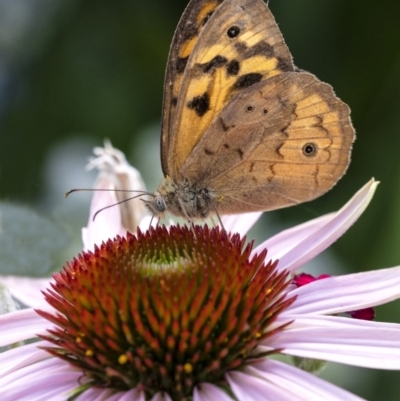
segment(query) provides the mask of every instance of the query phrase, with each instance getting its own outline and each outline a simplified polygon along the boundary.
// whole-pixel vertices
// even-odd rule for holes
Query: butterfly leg
[[[227,234],[227,232],[224,226],[221,218],[215,206],[214,209],[214,210],[216,214],[221,227],[223,232],[226,234]]]
[[[192,222],[192,220],[187,213],[187,212],[181,199],[179,198],[178,197],[178,202],[182,211],[182,212],[187,220],[191,222]]]
[[[151,228],[153,220],[155,216],[155,215],[153,212],[149,225],[149,230]],[[159,224],[159,220],[158,219],[157,226]]]

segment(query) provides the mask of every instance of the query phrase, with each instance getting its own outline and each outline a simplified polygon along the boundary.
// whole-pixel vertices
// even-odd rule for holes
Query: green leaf
[[[58,255],[60,251],[67,246],[69,242],[69,238],[63,230],[48,218],[44,218],[28,208],[7,203],[0,202],[0,274],[7,275],[44,276],[48,275],[57,268],[59,268]]]

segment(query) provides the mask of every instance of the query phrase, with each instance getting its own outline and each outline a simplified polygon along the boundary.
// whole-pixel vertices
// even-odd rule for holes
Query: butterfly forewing
[[[170,50],[166,71],[164,89],[161,144],[161,161],[164,175],[169,175],[169,151],[171,138],[173,134],[171,125],[175,119],[177,108],[177,102],[185,70],[190,56],[202,30],[207,22],[218,7],[224,0],[194,0],[189,3],[180,20],[173,38]]]
[[[181,179],[180,169],[201,137],[223,108],[235,94],[258,82],[262,81],[280,73],[294,70],[292,59],[274,19],[264,2],[257,0],[225,0],[213,13],[202,30],[189,56],[177,97],[177,107],[171,127],[168,154],[168,171],[173,179]]]

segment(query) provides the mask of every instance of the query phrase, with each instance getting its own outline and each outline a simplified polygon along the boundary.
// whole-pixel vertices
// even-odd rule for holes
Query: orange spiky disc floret
[[[61,273],[54,275],[55,284],[45,294],[47,300],[59,313],[53,314],[42,311],[37,312],[56,325],[44,338],[56,346],[46,348],[50,353],[67,361],[82,370],[86,378],[92,385],[125,390],[138,387],[144,390],[149,397],[158,391],[166,391],[174,401],[191,396],[194,385],[204,382],[224,385],[224,374],[228,371],[241,368],[250,361],[265,356],[257,346],[282,328],[272,324],[278,314],[294,301],[286,298],[286,288],[289,283],[288,273],[276,271],[276,262],[265,263],[266,252],[250,257],[252,247],[237,235],[229,236],[218,228],[198,227],[157,227],[136,235],[128,234],[126,238],[118,237],[96,248],[94,253],[84,252],[66,265]]]

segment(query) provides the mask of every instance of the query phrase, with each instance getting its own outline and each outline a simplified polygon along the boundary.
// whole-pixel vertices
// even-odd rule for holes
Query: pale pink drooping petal
[[[120,211],[118,207],[111,207],[104,210],[97,214],[94,221],[95,213],[106,207],[116,204],[118,201],[114,192],[104,191],[94,192],[91,203],[89,217],[87,227],[82,228],[82,239],[85,251],[89,250],[93,251],[95,245],[100,245],[103,241],[107,241],[109,238],[113,238],[117,235],[126,235],[126,229],[122,226],[121,215]],[[106,179],[99,179],[96,185],[96,189],[114,189]]]
[[[172,401],[172,400],[167,393],[165,393],[157,392],[151,399],[151,401]]]
[[[314,225],[309,222],[302,226],[304,236],[300,236],[301,232],[298,227],[294,229],[294,238],[297,238],[297,242],[292,243],[287,240],[291,233],[287,231],[283,234],[287,248],[284,253],[281,249],[277,249],[277,255],[279,255],[279,263],[278,268],[292,271],[296,270],[311,260],[338,239],[360,216],[366,208],[371,200],[378,184],[377,182],[372,179],[362,188],[356,193],[350,201],[337,212],[329,215],[329,218],[319,218]],[[276,259],[273,248],[269,246],[269,239],[252,251],[258,253],[263,249],[269,249],[269,258]],[[272,244],[278,242],[278,239],[273,239]]]
[[[49,286],[50,278],[37,278],[14,276],[1,276],[0,280],[8,289],[13,297],[23,304],[30,307],[39,308],[44,308],[48,307],[48,303],[45,300],[43,295],[41,291],[45,290]]]
[[[104,147],[98,147],[94,149],[95,156],[87,166],[88,169],[97,168],[100,172],[94,188],[100,190],[95,192],[91,203],[89,220],[87,227],[82,229],[82,237],[85,250],[93,250],[95,244],[99,245],[104,241],[117,235],[125,235],[126,231],[135,232],[141,221],[146,216],[147,212],[144,203],[140,200],[141,196],[146,189],[139,172],[128,163],[123,153],[113,147],[109,141],[106,141]],[[93,217],[97,214],[93,222]]]
[[[228,232],[240,233],[241,236],[245,236],[252,227],[258,220],[262,214],[262,212],[256,212],[252,213],[247,213],[235,215],[227,215],[221,217],[225,230]]]
[[[22,347],[16,347],[11,349],[6,352],[0,353],[0,378],[26,366],[28,366],[37,362],[50,358],[50,355],[45,351],[38,347],[45,346],[50,346],[51,344],[45,341],[35,342],[36,343],[27,344]]]
[[[239,401],[245,401],[293,401],[293,394],[288,391],[284,390],[283,391],[272,382],[268,380],[264,380],[258,377],[238,371],[232,371],[225,376],[233,393]],[[297,398],[298,401],[302,401],[304,399]]]
[[[400,370],[400,325],[379,324],[379,322],[368,322],[351,318],[347,324],[340,319],[335,326],[335,317],[331,317],[330,321],[325,318],[324,325],[322,320],[313,323],[321,323],[320,327],[313,325],[312,317],[304,319],[300,316],[286,316],[295,319],[293,325],[269,338],[265,345],[269,349],[283,349],[285,354],[308,358],[325,360],[357,366],[381,369]],[[311,324],[307,328],[306,323]]]
[[[73,368],[59,360],[53,358],[25,367],[7,375],[6,380],[0,379],[0,387],[2,396],[2,400],[6,401],[19,400],[17,401],[48,400],[61,401],[67,399],[70,392],[77,387],[80,377],[82,377],[82,372]]]
[[[244,372],[255,376],[272,383],[278,388],[291,394],[291,400],[317,401],[362,401],[363,399],[348,392],[321,379],[314,375],[276,360],[261,360],[246,368]]]
[[[9,313],[4,315],[0,315],[0,325],[1,329],[0,334],[0,346],[7,346],[14,343],[37,337],[37,333],[45,333],[46,328],[48,328],[48,322],[42,318],[32,309],[25,309]]]
[[[232,401],[232,398],[227,395],[227,393],[222,390],[218,387],[212,384],[208,383],[202,383],[194,388],[193,397],[193,401],[216,401],[214,400],[223,401]]]
[[[389,302],[398,298],[400,293],[400,266],[391,268],[327,278],[322,280],[318,280],[293,290],[289,295],[297,297],[293,304],[288,308],[286,312],[292,314],[329,314],[354,311],[383,304]]]

